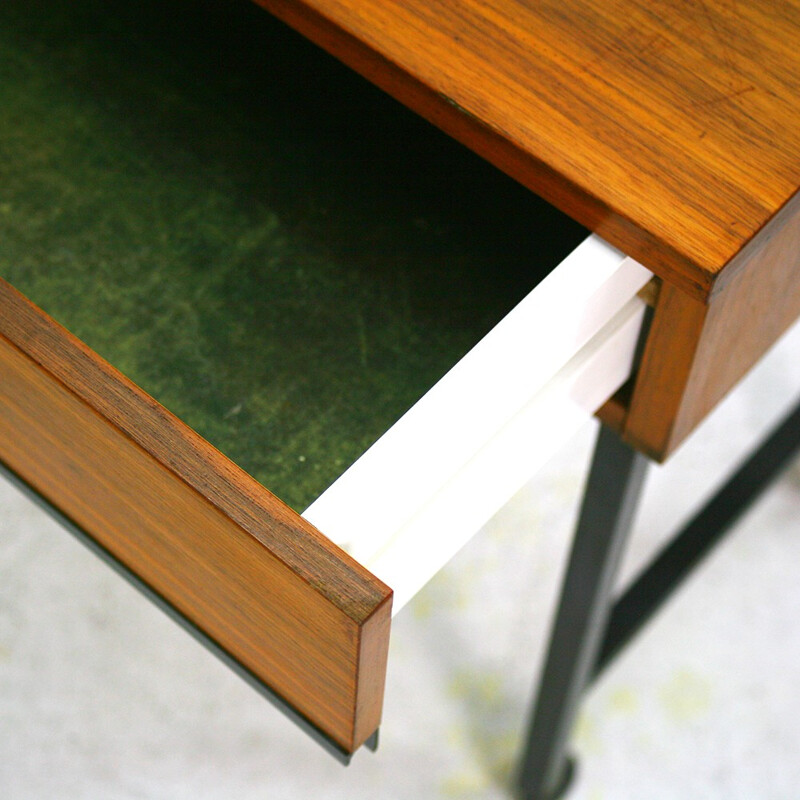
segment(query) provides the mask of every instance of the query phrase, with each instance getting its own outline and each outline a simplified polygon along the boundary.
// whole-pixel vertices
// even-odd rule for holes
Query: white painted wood
[[[421,510],[429,504],[488,447],[488,443],[518,415],[524,416],[531,402],[626,304],[651,277],[648,271],[593,235],[588,238],[303,513],[307,519],[371,570],[370,565],[402,531],[414,529]],[[458,528],[470,536],[500,505],[487,512],[472,512],[483,518],[477,525],[467,521],[469,504],[460,504]],[[388,569],[391,581],[376,571],[395,591],[395,609],[401,608],[402,558],[396,568]],[[451,551],[437,569],[464,543],[460,537],[454,549],[442,544],[442,551]],[[625,376],[604,394],[590,411],[600,405],[621,383]],[[427,569],[420,566],[419,575],[407,583],[416,586]],[[556,425],[545,437],[556,436]]]
[[[620,311],[612,322],[594,338],[443,486],[400,528],[383,543],[372,541],[375,550],[352,554],[365,566],[394,590],[393,614],[397,613],[535,473],[570,438],[591,419],[592,415],[625,381],[629,375],[644,308],[644,302],[635,297]]]

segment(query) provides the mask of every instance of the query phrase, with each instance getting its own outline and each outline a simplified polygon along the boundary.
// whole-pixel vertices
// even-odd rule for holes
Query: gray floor
[[[377,754],[359,753],[349,768],[342,768],[285,722],[283,718],[8,485],[0,489],[0,798],[242,798],[509,798],[507,784],[528,697],[541,652],[593,433],[589,428],[499,514],[395,621],[381,747]],[[582,768],[570,796],[574,800],[641,798],[796,798],[800,790],[800,690],[796,678],[800,652],[800,464],[795,463],[687,587],[588,697],[575,735]],[[734,461],[800,392],[800,331],[796,329],[665,468],[653,470],[623,576],[627,578]]]

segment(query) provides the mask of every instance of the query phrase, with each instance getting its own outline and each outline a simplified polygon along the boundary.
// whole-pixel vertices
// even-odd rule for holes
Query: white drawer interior
[[[628,378],[644,305],[635,295],[652,276],[646,269],[593,235],[578,247],[304,512],[303,516],[395,590],[395,614],[529,478],[536,469]]]

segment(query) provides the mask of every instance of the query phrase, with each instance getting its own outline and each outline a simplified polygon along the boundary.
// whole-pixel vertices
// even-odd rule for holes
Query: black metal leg
[[[595,667],[595,678],[637,634],[671,595],[731,529],[736,522],[787,465],[800,449],[800,403],[782,420],[707,503],[667,545],[615,603]]]
[[[566,754],[566,747],[583,690],[591,678],[611,608],[613,583],[642,488],[647,462],[645,457],[623,444],[616,434],[605,428],[600,429],[566,574],[537,699],[523,754],[521,771],[518,777],[519,796],[525,800],[553,800],[567,787],[570,767]]]
[[[647,622],[661,605],[709,552],[800,449],[800,404],[797,405],[706,505],[664,549],[615,603],[610,593],[643,482],[646,461],[606,429],[602,429],[598,439],[539,690],[525,749],[517,787],[523,800],[553,800],[566,789],[572,769],[564,751],[583,691]]]

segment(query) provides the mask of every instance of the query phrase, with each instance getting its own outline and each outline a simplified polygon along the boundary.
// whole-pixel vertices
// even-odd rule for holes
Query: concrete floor
[[[551,612],[593,435],[590,427],[503,509],[397,619],[393,635],[381,746],[377,754],[359,752],[348,769],[342,768],[9,485],[0,485],[0,794],[6,800],[53,798],[177,799],[232,798],[415,798],[508,798],[509,775]],[[570,800],[689,798],[795,799],[800,785],[800,689],[796,678],[800,652],[800,580],[800,464],[796,461],[704,567],[589,694],[574,739],[581,767]],[[800,327],[786,339],[665,468],[653,469],[622,577],[625,581],[800,390]]]

